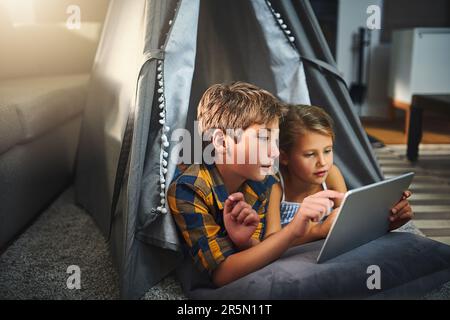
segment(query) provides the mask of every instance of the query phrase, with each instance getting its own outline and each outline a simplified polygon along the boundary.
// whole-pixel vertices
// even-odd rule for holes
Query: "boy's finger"
[[[244,225],[248,226],[250,225],[259,223],[259,217],[256,213],[254,214],[249,214],[245,219],[243,223]]]
[[[234,202],[228,199],[226,199],[224,205],[224,213],[227,214],[231,213],[232,210],[234,205]]]
[[[240,201],[236,204],[235,204],[231,212],[231,215],[237,218],[242,210],[249,207],[249,205],[243,201]]]
[[[244,200],[244,196],[243,193],[239,192],[235,192],[237,193],[232,193],[234,194],[229,195],[228,199],[230,199],[232,201],[242,201]]]
[[[250,213],[251,215],[251,210],[248,208],[243,208],[238,215],[236,220],[238,223],[242,223],[247,217]]]
[[[256,213],[257,212],[251,212],[245,219],[243,222],[244,225],[250,225],[254,223],[259,223],[260,220],[259,217]]]

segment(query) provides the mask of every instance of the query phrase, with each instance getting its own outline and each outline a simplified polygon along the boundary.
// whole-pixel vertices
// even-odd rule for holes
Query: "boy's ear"
[[[215,129],[212,135],[212,142],[214,146],[214,148],[218,154],[224,154],[226,150],[227,146],[227,142],[225,136],[225,135],[222,130],[218,129]]]
[[[280,153],[279,160],[281,165],[287,166],[289,161],[288,162],[288,157],[287,153],[283,150],[280,149]]]

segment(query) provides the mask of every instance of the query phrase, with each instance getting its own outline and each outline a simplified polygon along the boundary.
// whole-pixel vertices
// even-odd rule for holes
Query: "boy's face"
[[[278,143],[279,131],[279,120],[275,120],[268,124],[255,124],[249,127],[245,130],[241,132],[240,138],[234,139],[228,135],[226,136],[228,149],[224,158],[225,163],[233,165],[233,171],[242,178],[246,180],[262,181],[268,175],[276,173],[275,162],[279,155]]]
[[[333,165],[333,142],[331,136],[308,131],[308,132],[299,136],[296,141],[289,154],[283,152],[280,160],[282,164],[288,167],[289,173],[295,176],[302,181],[312,184],[322,184],[326,179],[330,170]]]

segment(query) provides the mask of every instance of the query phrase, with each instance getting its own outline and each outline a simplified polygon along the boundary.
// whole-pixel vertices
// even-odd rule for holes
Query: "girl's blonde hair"
[[[288,110],[285,116],[280,119],[280,149],[286,152],[289,152],[295,143],[298,136],[306,133],[307,132],[312,132],[329,136],[334,140],[333,121],[331,117],[320,107],[307,105],[288,105]]]

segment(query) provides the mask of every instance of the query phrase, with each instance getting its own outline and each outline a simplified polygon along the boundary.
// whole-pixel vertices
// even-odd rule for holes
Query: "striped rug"
[[[406,159],[406,145],[387,145],[386,147],[375,149],[375,153],[378,159],[383,172],[386,178],[393,177],[413,170],[416,174],[410,189],[413,193],[410,200],[413,210],[415,214],[414,223],[427,237],[450,245],[450,144],[428,144],[424,145],[420,145],[418,162],[413,164]]]

